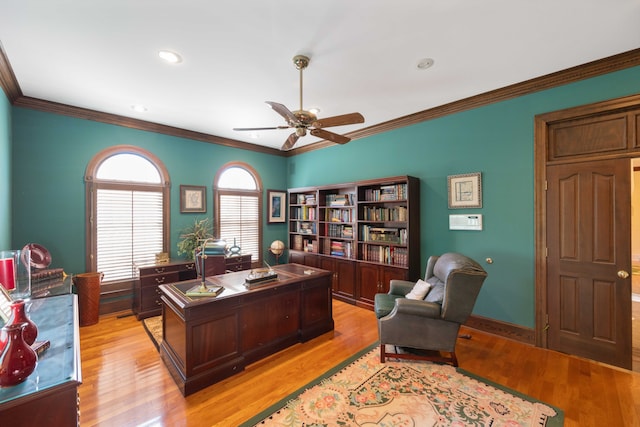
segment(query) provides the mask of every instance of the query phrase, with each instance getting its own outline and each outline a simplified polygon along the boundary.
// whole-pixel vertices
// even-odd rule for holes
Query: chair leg
[[[458,361],[454,350],[452,353],[451,351],[451,362],[454,367],[458,367]]]
[[[385,344],[381,343],[380,348],[380,361],[381,363],[385,363],[385,355],[386,357],[385,350]]]

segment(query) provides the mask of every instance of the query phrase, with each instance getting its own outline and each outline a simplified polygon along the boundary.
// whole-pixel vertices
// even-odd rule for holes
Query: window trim
[[[263,245],[263,193],[263,185],[260,176],[253,167],[246,163],[238,161],[232,161],[221,166],[216,173],[212,186],[213,190],[214,210],[214,235],[219,235],[220,225],[220,209],[216,208],[220,205],[220,194],[236,194],[255,195],[258,199],[258,248],[257,261],[252,262],[252,266],[262,265],[264,256]],[[228,169],[234,167],[238,167],[243,169],[250,173],[255,181],[256,185],[256,190],[249,190],[218,188],[217,185],[222,174]]]
[[[128,184],[131,189],[162,188],[163,198],[163,216],[164,220],[163,227],[163,252],[169,252],[170,238],[170,191],[171,185],[168,172],[163,162],[155,155],[141,148],[130,145],[116,145],[103,150],[96,154],[87,165],[85,176],[85,233],[86,237],[85,260],[85,271],[97,271],[95,255],[97,251],[97,238],[93,221],[96,216],[97,207],[94,198],[98,187],[107,189],[112,188],[121,189]],[[152,184],[131,182],[129,185],[126,181],[118,181],[100,180],[95,178],[98,168],[107,158],[119,154],[132,154],[141,156],[153,164],[160,172],[161,184]],[[129,279],[121,282],[130,282]],[[112,283],[117,284],[117,281]]]

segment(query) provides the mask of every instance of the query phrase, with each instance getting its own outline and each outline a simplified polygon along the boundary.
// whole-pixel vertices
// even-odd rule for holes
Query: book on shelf
[[[295,200],[296,204],[305,205],[315,205],[316,203],[316,199],[315,194],[304,194],[300,193],[302,194],[296,194],[295,196]]]
[[[297,224],[297,232],[303,234],[316,234],[316,224],[312,222],[301,222]]]
[[[363,244],[362,249],[361,260],[404,267],[408,267],[408,252],[407,248],[402,248],[390,246],[370,244]]]
[[[331,240],[330,244],[326,245],[325,250],[325,254],[339,257],[352,258],[352,246],[351,242]]]
[[[363,220],[372,221],[380,221],[403,222],[407,220],[407,208],[403,206],[397,206],[389,208],[385,207],[373,206],[364,206],[362,210]]]
[[[352,239],[353,237],[353,226],[349,225],[328,223],[329,224],[325,224],[325,236],[332,237],[339,237],[343,238]]]
[[[387,201],[406,200],[407,196],[407,183],[400,183],[398,184],[383,185],[377,188],[369,188],[364,191],[365,201]]]
[[[328,208],[325,212],[325,221],[330,222],[353,222],[353,209],[335,209]]]
[[[325,198],[326,204],[328,206],[336,207],[339,206],[352,206],[355,198],[353,194],[327,194]]]
[[[316,253],[318,245],[316,240],[307,240],[305,239],[303,243],[303,251],[305,252]]]
[[[399,228],[392,228],[378,227],[367,225],[362,225],[360,232],[360,239],[363,241],[375,241],[399,244],[406,244],[408,236],[407,229]]]

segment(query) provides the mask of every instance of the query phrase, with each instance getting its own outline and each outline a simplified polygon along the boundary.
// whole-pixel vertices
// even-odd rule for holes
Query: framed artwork
[[[267,190],[268,200],[268,210],[267,215],[268,219],[268,223],[284,223],[286,218],[285,211],[286,213],[286,192],[273,190]]]
[[[181,213],[206,213],[206,186],[198,186],[180,185],[180,209]]]
[[[468,208],[482,208],[482,193],[481,172],[455,175],[448,176],[448,205],[449,209]]]

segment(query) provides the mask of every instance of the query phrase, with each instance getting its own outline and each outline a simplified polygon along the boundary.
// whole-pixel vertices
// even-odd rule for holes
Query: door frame
[[[549,157],[549,138],[548,129],[551,124],[557,122],[617,113],[640,109],[640,94],[560,110],[535,116],[534,129],[534,210],[535,262],[535,337],[536,347],[548,348],[546,329],[548,308],[547,295],[547,210],[546,201],[547,165]],[[629,122],[627,137],[628,142],[626,150],[613,153],[607,152],[581,156],[580,161],[600,160],[605,158],[640,157],[640,110],[634,124]]]

